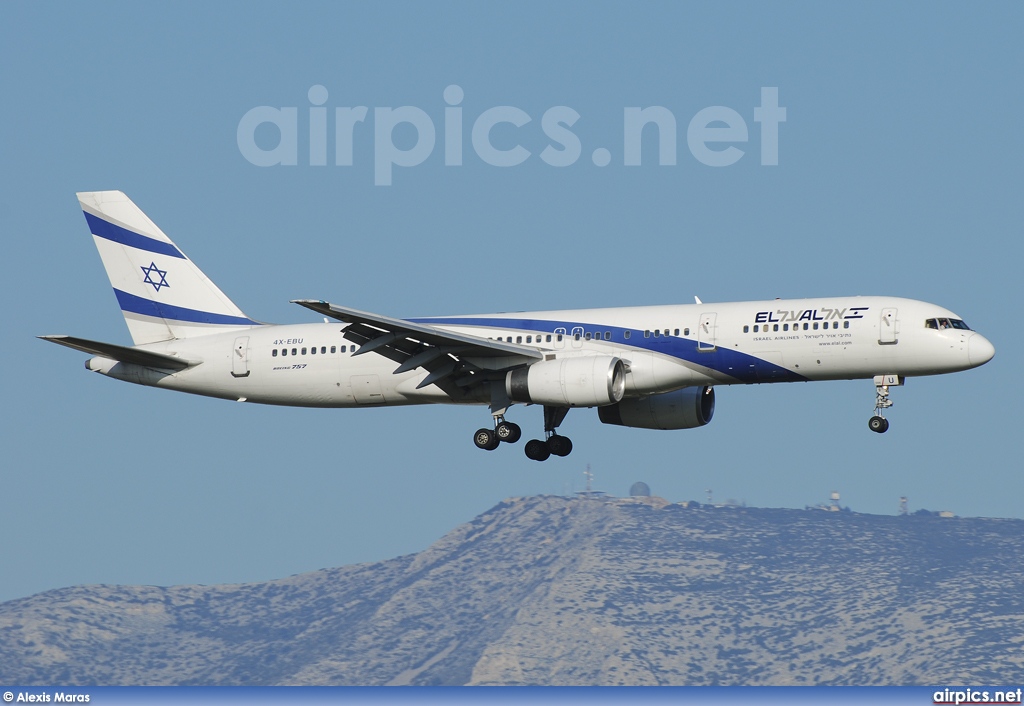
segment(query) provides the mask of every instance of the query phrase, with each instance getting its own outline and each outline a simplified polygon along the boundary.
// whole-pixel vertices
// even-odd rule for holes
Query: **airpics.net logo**
[[[246,112],[238,123],[236,136],[239,150],[248,163],[262,167],[300,165],[300,134],[308,144],[308,166],[329,166],[328,134],[333,134],[333,167],[353,167],[356,140],[369,138],[370,108],[363,106],[327,108],[328,90],[320,84],[308,88],[308,108],[257,106]],[[472,119],[463,114],[464,90],[456,84],[443,90],[442,148],[445,167],[463,166],[467,123],[473,155],[482,163],[503,169],[523,164],[535,156],[514,137],[533,122],[533,116],[516,106],[504,105],[488,108]],[[439,133],[430,114],[417,106],[372,108],[373,173],[375,186],[389,186],[393,182],[395,167],[410,168],[423,164],[436,151]],[[691,156],[698,162],[709,167],[729,167],[745,157],[750,130],[743,115],[731,107],[715,105],[701,109],[689,120],[684,137]],[[659,166],[674,166],[677,162],[677,121],[674,114],[664,106],[623,107],[622,120],[622,165],[641,166],[644,139],[656,139]],[[551,167],[568,167],[578,162],[585,150],[580,138],[572,129],[582,115],[567,105],[550,106],[540,117],[540,128],[548,143],[536,157]],[[760,165],[779,165],[779,125],[786,121],[786,109],[778,104],[778,87],[761,87],[759,105],[752,107],[752,121],[759,125]],[[613,158],[612,150],[599,146],[590,152],[590,159],[598,168],[610,165]],[[497,147],[492,140],[498,126],[502,136]],[[396,133],[415,140],[396,140]]]

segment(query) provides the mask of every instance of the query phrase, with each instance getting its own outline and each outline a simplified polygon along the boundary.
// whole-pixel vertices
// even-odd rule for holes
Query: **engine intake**
[[[590,407],[608,405],[622,400],[625,388],[625,370],[622,361],[618,357],[602,356],[582,356],[565,358],[535,363],[527,367],[510,371],[506,376],[506,394],[514,402],[566,407]]]
[[[696,388],[685,388],[671,392],[636,398],[630,398],[612,405],[602,407],[598,410],[601,423],[638,428],[669,430],[695,428],[706,425],[712,419],[715,406],[715,395],[713,387],[705,386]]]

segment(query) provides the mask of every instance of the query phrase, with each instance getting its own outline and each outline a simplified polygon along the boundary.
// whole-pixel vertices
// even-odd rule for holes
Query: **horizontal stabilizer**
[[[100,356],[121,362],[140,365],[152,368],[176,370],[182,370],[199,364],[199,361],[191,361],[173,356],[135,348],[100,342],[64,335],[49,335],[37,337],[49,341],[84,352]]]

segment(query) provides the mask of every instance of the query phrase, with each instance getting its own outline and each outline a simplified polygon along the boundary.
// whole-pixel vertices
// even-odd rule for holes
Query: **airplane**
[[[526,457],[538,461],[571,453],[572,441],[556,431],[571,408],[596,408],[601,423],[637,428],[669,430],[695,428],[711,422],[715,408],[715,386],[805,381],[871,379],[876,387],[875,408],[868,427],[883,434],[890,424],[882,412],[892,406],[889,388],[903,385],[907,377],[943,374],[977,367],[994,358],[994,346],[955,313],[933,304],[904,298],[868,296],[716,303],[631,307],[397,319],[309,298],[292,301],[325,317],[323,323],[265,324],[248,317],[121,191],[79,192],[78,199],[135,345],[125,346],[64,335],[46,335],[39,338],[91,354],[86,369],[123,381],[229,400],[275,405],[334,408],[442,403],[488,405],[493,423],[474,432],[474,445],[488,451],[521,439],[522,428],[505,417],[512,405],[542,406],[544,436],[525,443]]]

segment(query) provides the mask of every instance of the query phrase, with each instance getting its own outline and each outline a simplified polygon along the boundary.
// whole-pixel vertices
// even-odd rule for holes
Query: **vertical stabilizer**
[[[133,339],[137,345],[172,339],[188,338],[249,328],[260,324],[247,317],[125,194],[119,191],[77,193],[101,258]]]

